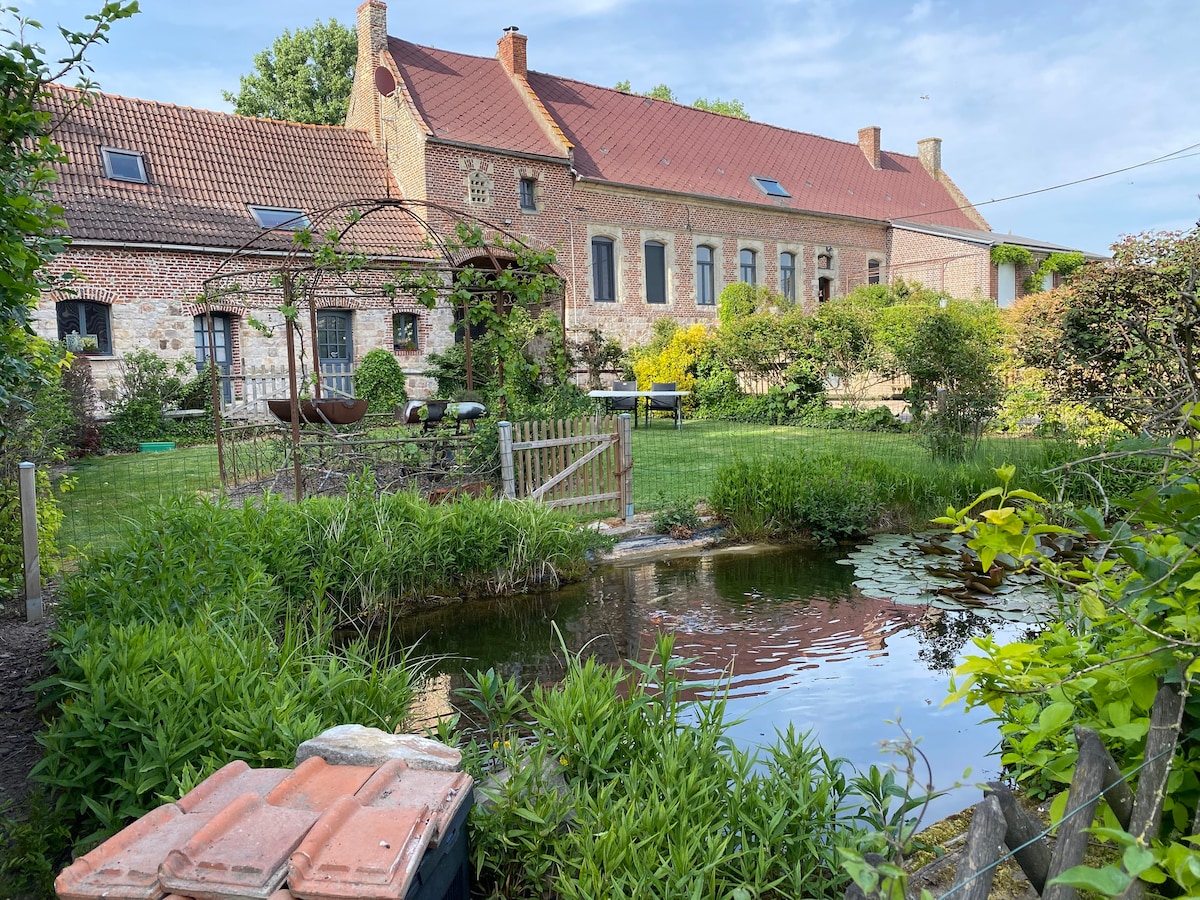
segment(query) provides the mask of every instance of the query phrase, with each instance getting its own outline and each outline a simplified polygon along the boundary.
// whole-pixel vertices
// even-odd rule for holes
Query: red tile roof
[[[58,168],[60,178],[53,188],[56,200],[64,207],[70,236],[79,239],[233,248],[264,234],[248,212],[251,205],[301,209],[310,214],[346,200],[400,195],[383,153],[371,144],[368,134],[339,127],[303,125],[234,115],[101,94],[78,106],[79,91],[54,85],[46,105],[60,122],[54,134],[69,160]],[[105,175],[101,147],[142,152],[149,184],[112,180]],[[390,245],[418,244],[421,238],[408,226],[402,231],[391,225],[375,228],[375,237]],[[291,234],[281,232],[271,238],[277,247],[291,246]]]
[[[926,222],[965,228],[976,228],[946,186],[931,178],[914,155],[883,152],[881,169],[872,169],[858,145],[633,95],[531,70],[527,75],[530,86],[575,149],[574,166],[582,178],[781,208],[885,220],[921,214]],[[432,49],[389,37],[389,48],[419,112],[434,137],[505,151],[560,155],[498,60]],[[792,197],[769,197],[750,180],[755,175],[778,180]]]
[[[528,80],[575,147],[575,167],[585,178],[797,210],[804,210],[882,220],[941,210],[950,211],[927,217],[929,221],[962,227],[973,227],[944,186],[930,177],[916,157],[883,151],[880,170],[871,168],[858,144],[839,141],[537,73],[529,73]],[[779,181],[791,198],[768,197],[751,179],[754,175]]]
[[[514,83],[496,59],[476,57],[421,46],[389,37],[389,52],[398,67],[416,107],[432,135],[436,138],[505,151],[564,158],[561,149],[551,142],[545,130],[530,111]]]

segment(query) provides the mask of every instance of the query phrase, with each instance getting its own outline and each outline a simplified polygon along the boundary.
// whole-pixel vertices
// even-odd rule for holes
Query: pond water
[[[846,552],[772,548],[735,548],[706,554],[606,566],[587,581],[553,593],[447,607],[396,622],[391,635],[425,654],[441,654],[417,715],[431,718],[451,711],[454,691],[466,683],[464,672],[492,668],[525,684],[560,680],[565,668],[555,625],[570,651],[584,649],[606,662],[646,657],[658,631],[673,631],[677,656],[698,658],[686,671],[687,681],[700,685],[726,679],[732,739],[745,748],[772,743],[776,729],[809,730],[831,755],[847,758],[856,768],[891,764],[895,758],[882,752],[881,741],[899,738],[898,719],[930,759],[937,787],[953,786],[970,768],[969,785],[935,801],[927,822],[948,815],[981,799],[976,784],[998,775],[996,725],[984,722],[986,711],[965,712],[961,704],[943,707],[952,670],[972,636],[993,632],[1004,640],[1017,640],[1024,627],[977,610],[940,608],[867,597],[854,584],[855,568],[838,564]]]

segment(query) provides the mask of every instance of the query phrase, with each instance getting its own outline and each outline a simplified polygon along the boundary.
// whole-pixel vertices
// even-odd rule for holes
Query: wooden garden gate
[[[615,418],[595,416],[586,419],[499,423],[501,470],[504,494],[510,498],[537,499],[551,506],[568,507],[599,517],[616,514],[628,520],[633,514],[632,487],[631,417],[625,414]]]

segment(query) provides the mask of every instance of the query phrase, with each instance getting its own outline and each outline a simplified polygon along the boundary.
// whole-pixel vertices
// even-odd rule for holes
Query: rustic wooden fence
[[[633,513],[632,482],[631,417],[627,414],[614,418],[597,416],[585,419],[511,423],[499,422],[501,470],[504,493],[506,497],[536,499],[552,506],[573,508],[580,512],[597,516],[617,514],[627,520]]]
[[[1170,769],[1180,734],[1185,698],[1170,684],[1160,683],[1152,711],[1136,795],[1096,732],[1080,727],[1075,728],[1078,756],[1066,808],[1053,846],[1041,822],[1024,810],[1004,783],[990,782],[984,800],[975,807],[963,853],[941,858],[913,877],[928,877],[932,868],[955,864],[954,887],[938,900],[985,900],[989,895],[998,863],[1012,856],[1042,900],[1076,900],[1076,888],[1051,882],[1060,875],[1083,862],[1099,799],[1104,798],[1122,828],[1146,845],[1159,829]],[[1146,884],[1136,877],[1121,896],[1122,900],[1142,900]],[[846,900],[863,900],[867,896],[853,884],[846,894]]]

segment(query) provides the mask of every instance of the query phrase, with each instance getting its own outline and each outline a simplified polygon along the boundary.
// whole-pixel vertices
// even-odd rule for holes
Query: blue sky
[[[919,138],[943,138],[943,167],[997,230],[1103,252],[1123,233],[1192,227],[1200,217],[1200,52],[1200,4],[1193,0],[1052,0],[999,3],[968,0],[562,0],[498,3],[493,0],[449,0],[441,3],[389,2],[389,33],[414,42],[490,57],[504,26],[517,24],[528,37],[529,68],[608,86],[628,78],[636,91],[666,82],[685,103],[701,96],[741,99],[752,119],[853,142],[860,126],[879,125],[884,149],[914,154]],[[108,93],[227,111],[220,91],[234,90],[256,54],[282,32],[331,18],[353,26],[357,2],[349,0],[142,0],[142,13],[114,27],[110,45],[93,53],[94,76]],[[17,0],[23,13],[45,23],[77,26],[102,0]],[[1173,160],[1016,200],[985,204],[992,200],[1093,176],[1184,150]],[[43,41],[51,52],[58,49],[49,31]]]

